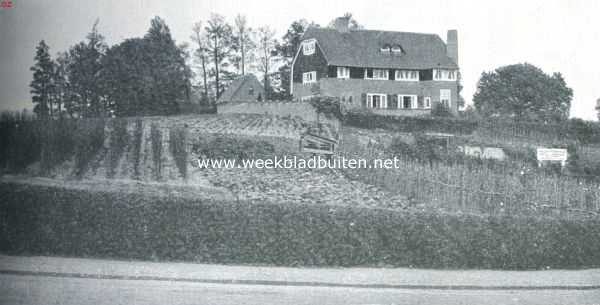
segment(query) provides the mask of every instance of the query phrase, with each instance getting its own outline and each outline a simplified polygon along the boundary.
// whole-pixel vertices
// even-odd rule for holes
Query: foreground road
[[[116,280],[13,275],[2,274],[0,278],[0,304],[70,304],[74,305],[89,304],[161,304],[204,304],[211,305],[220,304],[227,305],[254,304],[258,305],[281,304],[313,305],[342,304],[438,304],[442,305],[461,304],[501,304],[588,305],[600,304],[600,290],[448,290],[402,289],[308,287],[256,285],[219,284],[146,280]]]
[[[161,263],[42,257],[17,257],[0,255],[0,304],[164,304],[205,304],[209,305],[232,304],[341,305],[394,304],[489,304],[600,305],[600,270],[507,272],[501,271],[444,271],[405,269],[333,268],[325,269],[228,266],[174,263]]]

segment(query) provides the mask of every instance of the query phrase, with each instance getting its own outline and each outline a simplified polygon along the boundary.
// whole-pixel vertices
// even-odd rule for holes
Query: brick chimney
[[[458,57],[458,43],[457,30],[448,30],[447,35],[446,48],[447,52],[447,56],[453,60],[457,65],[459,64]]]
[[[349,25],[350,17],[339,17],[335,19],[334,24],[335,29],[340,32],[345,33],[349,32]]]

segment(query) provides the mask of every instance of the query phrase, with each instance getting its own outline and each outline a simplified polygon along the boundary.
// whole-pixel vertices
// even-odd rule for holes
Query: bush
[[[380,128],[398,132],[440,132],[462,134],[470,134],[478,127],[478,123],[474,121],[463,120],[454,118],[434,117],[412,117],[404,116],[382,115],[376,114],[363,110],[352,110],[345,115],[343,120],[346,125],[362,128],[373,129]]]
[[[160,180],[162,176],[162,136],[161,132],[159,128],[156,124],[151,124],[151,143],[152,155],[154,174],[156,180]]]
[[[81,177],[88,169],[92,164],[90,163],[103,146],[105,137],[104,131],[105,123],[104,119],[86,119],[78,122],[74,135],[75,170],[74,174],[78,177]]]
[[[108,153],[109,155],[109,167],[107,173],[108,177],[110,178],[115,176],[118,164],[122,156],[129,141],[129,135],[127,131],[127,119],[114,119],[111,121],[112,127],[112,133],[110,139],[110,144]]]
[[[256,159],[273,157],[275,153],[275,147],[270,143],[266,141],[257,141],[253,140],[236,138],[220,135],[210,139],[197,139],[192,146],[192,150],[196,155],[205,157],[211,159],[222,159],[239,160]]]
[[[0,222],[4,225],[0,235],[0,251],[7,254],[24,255],[49,255],[148,260],[156,259],[228,264],[265,264],[287,266],[409,266],[421,268],[480,268],[503,269],[600,268],[600,218],[484,217],[461,214],[442,214],[419,212],[404,212],[352,207],[336,207],[259,202],[222,202],[171,196],[160,197],[122,192],[84,191],[54,187],[34,187],[0,183]]]
[[[187,159],[186,140],[187,138],[186,133],[186,129],[180,128],[172,128],[170,130],[169,145],[171,153],[175,161],[175,163],[182,177],[185,178],[187,177]]]

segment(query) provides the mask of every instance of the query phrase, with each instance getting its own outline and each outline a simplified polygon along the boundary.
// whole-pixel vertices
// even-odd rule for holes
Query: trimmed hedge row
[[[461,134],[470,134],[479,127],[477,121],[469,121],[460,119],[440,117],[415,117],[405,116],[383,115],[375,114],[364,111],[351,111],[344,115],[344,124],[351,126],[370,129],[379,128],[400,132],[439,132]]]
[[[291,266],[409,266],[424,268],[482,268],[505,269],[577,268],[600,267],[600,220],[589,218],[574,220],[538,218],[488,217],[400,212],[359,208],[247,202],[212,202],[169,197],[159,198],[124,193],[94,192],[48,187],[32,187],[19,184],[0,183],[0,251],[11,254],[55,255],[148,260],[174,260],[230,264],[263,264]]]

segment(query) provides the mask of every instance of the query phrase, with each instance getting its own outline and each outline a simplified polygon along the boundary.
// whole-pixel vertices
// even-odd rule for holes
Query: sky
[[[200,0],[13,0],[13,8],[0,10],[0,110],[19,110],[32,107],[29,89],[35,47],[42,38],[47,42],[53,55],[84,39],[96,19],[99,19],[99,30],[111,46],[127,38],[142,36],[147,31],[151,17],[159,16],[165,19],[177,43],[190,42],[192,25],[198,21],[206,21],[212,13],[220,13],[232,24],[236,14],[246,15],[251,26],[256,28],[265,25],[272,27],[280,38],[293,21],[302,18],[324,25],[334,18],[349,12],[367,29],[432,33],[438,34],[445,41],[447,29],[457,29],[459,40],[459,61],[464,88],[462,93],[466,101],[470,104],[481,73],[505,65],[527,62],[538,66],[547,73],[560,72],[574,92],[570,116],[591,120],[596,119],[595,104],[600,94],[600,0],[532,0],[477,1],[455,0],[451,1],[433,0],[406,1],[392,0],[301,0],[290,2],[282,1]]]

